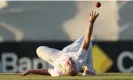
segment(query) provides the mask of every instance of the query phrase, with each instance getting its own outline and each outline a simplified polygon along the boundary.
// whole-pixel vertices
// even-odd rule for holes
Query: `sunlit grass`
[[[39,75],[34,75],[20,76],[20,74],[10,73],[1,73],[0,76],[0,80],[74,80],[72,79],[76,80],[74,79],[79,80],[133,80],[133,73],[102,73],[98,74],[95,76],[78,76],[72,77],[68,76],[56,77],[47,76]]]

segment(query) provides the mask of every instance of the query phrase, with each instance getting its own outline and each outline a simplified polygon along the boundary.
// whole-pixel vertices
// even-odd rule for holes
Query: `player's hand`
[[[90,12],[89,17],[89,21],[93,23],[94,23],[96,19],[99,15],[99,13],[93,12],[94,11]]]
[[[26,71],[19,76],[25,76],[29,74],[29,70]]]
[[[90,75],[95,75],[97,74],[88,70],[86,70],[86,73]]]

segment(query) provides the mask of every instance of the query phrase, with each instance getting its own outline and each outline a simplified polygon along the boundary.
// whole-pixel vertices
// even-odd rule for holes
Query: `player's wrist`
[[[89,22],[94,24],[95,21],[91,21],[91,19]]]

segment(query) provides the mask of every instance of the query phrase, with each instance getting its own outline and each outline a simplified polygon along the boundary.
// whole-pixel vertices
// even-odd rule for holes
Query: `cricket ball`
[[[101,7],[101,3],[100,2],[96,2],[96,6],[97,8]]]

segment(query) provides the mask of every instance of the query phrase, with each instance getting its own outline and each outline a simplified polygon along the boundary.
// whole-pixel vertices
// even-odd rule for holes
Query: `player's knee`
[[[44,46],[39,46],[36,50],[36,54],[39,55],[40,55],[42,51],[44,48]]]

